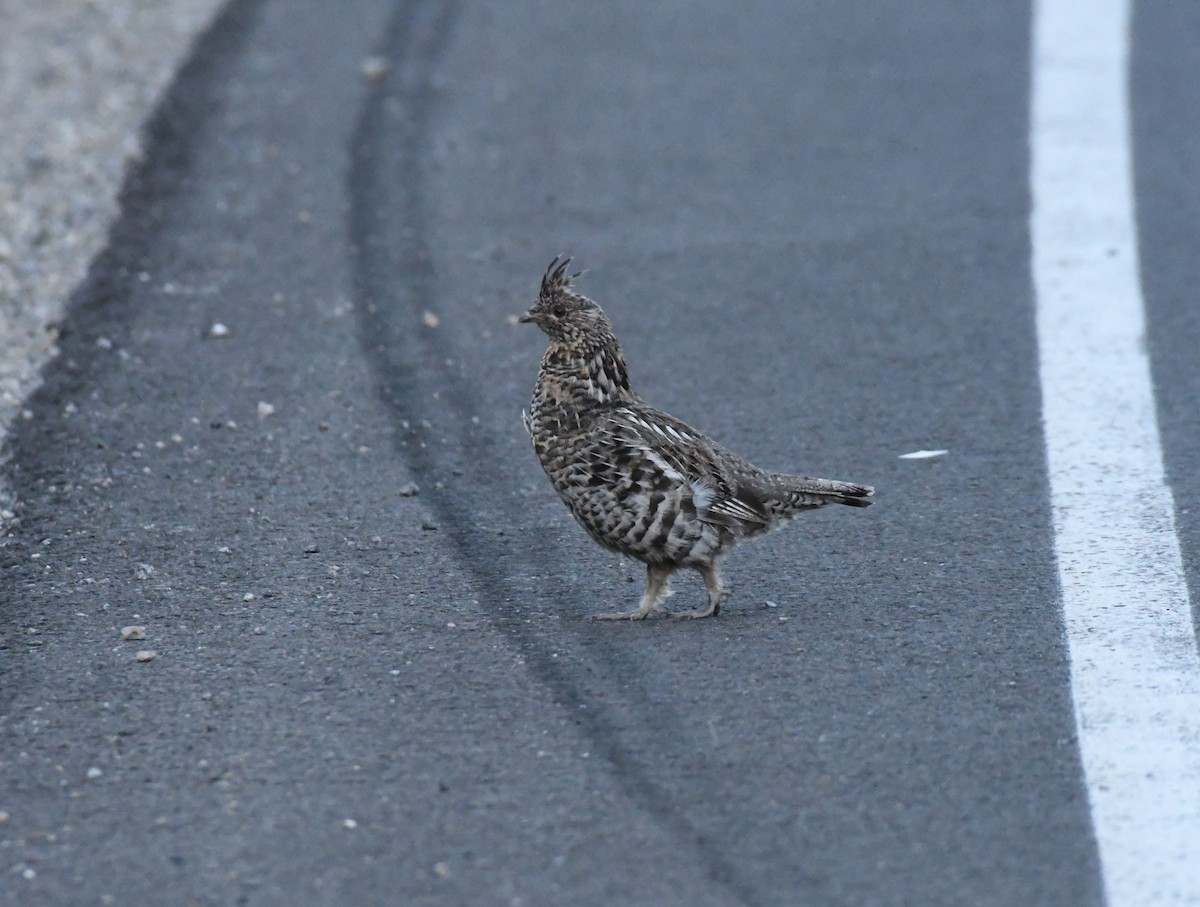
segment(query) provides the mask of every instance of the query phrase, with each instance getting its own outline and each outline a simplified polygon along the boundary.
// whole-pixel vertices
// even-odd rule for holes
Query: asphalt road
[[[202,41],[152,124],[147,158],[126,186],[123,220],[74,301],[58,358],[10,443],[9,477],[25,508],[4,553],[0,781],[0,898],[15,904],[1097,905],[1103,897],[1068,688],[1041,431],[1028,230],[1029,14],[1022,6],[936,2],[699,4],[474,4],[364,0],[335,14],[317,0],[235,0]],[[643,572],[597,549],[571,521],[542,476],[520,424],[544,338],[507,318],[527,307],[546,262],[562,252],[589,269],[581,287],[611,314],[642,395],[764,465],[875,484],[876,507],[814,514],[729,560],[731,597],[717,620],[595,625],[586,614],[635,604]],[[1195,602],[1200,543],[1194,238],[1197,228],[1195,107],[1197,7],[1182,2],[1138,5],[1133,75],[1140,225],[1163,438]],[[917,448],[947,448],[937,460],[898,460]]]

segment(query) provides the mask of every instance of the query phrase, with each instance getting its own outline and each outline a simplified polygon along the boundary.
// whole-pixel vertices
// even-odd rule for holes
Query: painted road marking
[[[1200,904],[1200,663],[1174,519],[1173,497],[1165,482],[1148,356],[1140,284],[1130,145],[1127,70],[1130,13],[1128,0],[1035,0],[1031,140],[1033,209],[1031,225],[1044,422],[1058,561],[1077,727],[1108,902],[1112,907]]]

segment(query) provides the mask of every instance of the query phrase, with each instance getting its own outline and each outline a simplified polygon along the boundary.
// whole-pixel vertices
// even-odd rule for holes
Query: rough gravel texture
[[[56,329],[73,289],[102,245],[117,211],[116,197],[126,168],[140,153],[139,128],[193,40],[221,4],[217,0],[0,0],[0,123],[5,124],[0,139],[0,442],[36,382],[40,368],[56,351]],[[0,486],[0,512],[10,507],[7,490]]]

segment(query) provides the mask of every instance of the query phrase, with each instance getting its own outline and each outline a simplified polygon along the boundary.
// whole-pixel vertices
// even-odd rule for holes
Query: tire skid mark
[[[434,308],[437,275],[427,237],[428,209],[421,177],[421,153],[437,101],[430,81],[453,33],[458,7],[443,0],[400,0],[377,51],[390,63],[390,72],[371,86],[363,105],[351,148],[349,228],[356,312],[364,355],[376,377],[378,392],[397,425],[397,451],[409,464],[480,596],[484,614],[524,658],[530,672],[579,723],[625,792],[706,866],[711,880],[742,904],[762,902],[751,880],[745,879],[717,841],[686,819],[671,794],[651,777],[650,756],[639,756],[622,737],[628,722],[575,681],[580,669],[563,665],[562,660],[586,663],[595,684],[622,693],[618,705],[631,710],[635,728],[653,742],[655,764],[702,766],[703,742],[690,740],[685,722],[649,691],[638,663],[621,648],[627,640],[569,630],[569,639],[549,633],[562,625],[527,624],[521,604],[526,594],[507,567],[518,556],[525,564],[533,557],[560,584],[571,571],[553,555],[555,539],[551,528],[530,526],[516,499],[494,493],[512,481],[496,464],[505,443],[489,432],[475,402],[472,381],[448,363],[459,361],[450,330],[420,330],[421,312]],[[522,527],[523,545],[501,540],[487,527],[486,508],[492,508],[497,523]],[[438,487],[456,450],[462,458],[463,475],[452,487]],[[388,99],[400,102],[402,114],[389,120]],[[574,649],[572,660],[555,657],[564,648]]]

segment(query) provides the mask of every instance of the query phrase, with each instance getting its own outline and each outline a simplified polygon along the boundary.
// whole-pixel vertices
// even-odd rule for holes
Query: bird
[[[648,584],[637,609],[592,615],[595,620],[642,620],[657,614],[693,619],[718,616],[725,593],[719,561],[738,543],[779,528],[797,514],[832,504],[867,507],[875,489],[866,485],[762,470],[676,418],[648,404],[632,389],[623,352],[608,317],[598,304],[576,291],[573,283],[583,272],[567,273],[571,258],[553,260],[541,280],[537,300],[517,321],[537,325],[550,340],[540,365],[529,410],[521,415],[535,453],[555,490],[585,531],[604,548],[645,563]],[[669,594],[672,575],[683,568],[697,571],[708,595],[699,608],[667,613],[661,604]]]

